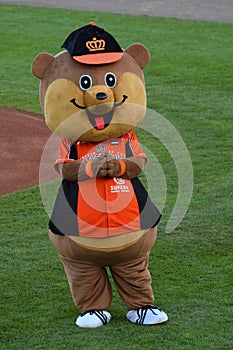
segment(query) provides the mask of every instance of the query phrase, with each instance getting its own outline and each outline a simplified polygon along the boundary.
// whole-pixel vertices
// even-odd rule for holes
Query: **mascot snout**
[[[105,113],[111,109],[112,109],[114,101],[114,96],[113,91],[109,88],[103,85],[97,85],[86,91],[85,91],[84,95],[84,99],[85,107],[91,107],[95,106],[99,112],[96,113],[100,113],[99,110],[103,110],[103,113]]]

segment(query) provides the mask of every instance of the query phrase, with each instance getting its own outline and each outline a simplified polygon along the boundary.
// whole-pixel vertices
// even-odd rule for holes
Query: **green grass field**
[[[145,69],[148,99],[148,106],[166,117],[176,128],[182,137],[190,153],[194,171],[194,192],[188,212],[181,224],[170,234],[165,234],[165,226],[175,202],[177,187],[176,169],[166,149],[158,142],[147,142],[162,165],[166,176],[168,190],[166,203],[156,245],[152,250],[150,264],[156,303],[168,313],[170,321],[161,326],[145,327],[132,325],[125,319],[126,309],[115,290],[113,302],[110,311],[113,317],[109,325],[100,329],[88,330],[78,329],[74,324],[77,314],[70,295],[64,271],[55,251],[48,241],[47,232],[48,218],[41,201],[38,187],[0,197],[1,207],[1,300],[0,323],[1,341],[0,346],[2,350],[21,350],[106,349],[213,350],[231,350],[233,341],[232,272],[233,257],[232,252],[232,154],[233,125],[232,120],[233,66],[233,53],[232,49],[233,25],[229,24],[196,21],[95,13],[53,9],[1,5],[1,59],[1,96],[0,105],[41,114],[38,96],[39,81],[32,76],[30,70],[31,62],[38,53],[44,51],[56,54],[67,35],[74,29],[93,21],[115,35],[123,48],[134,42],[142,42],[149,50],[152,57],[150,65]]]

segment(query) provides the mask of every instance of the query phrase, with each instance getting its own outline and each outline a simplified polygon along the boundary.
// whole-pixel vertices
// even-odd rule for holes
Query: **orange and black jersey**
[[[158,210],[151,201],[147,192],[137,177],[133,179],[113,178],[94,178],[83,181],[69,181],[64,179],[58,193],[53,212],[50,220],[49,227],[55,234],[78,235],[86,237],[105,237],[114,236],[142,229],[147,229],[155,226],[159,221],[161,216]],[[135,132],[131,132],[116,139],[97,143],[89,142],[78,142],[70,143],[67,139],[62,139],[55,167],[59,164],[76,160],[89,160],[94,159],[103,154],[107,153],[117,159],[122,159],[130,157],[147,158],[143,152],[141,146],[134,133]]]

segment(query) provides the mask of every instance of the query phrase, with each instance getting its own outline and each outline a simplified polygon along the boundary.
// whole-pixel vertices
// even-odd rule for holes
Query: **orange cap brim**
[[[79,63],[88,64],[94,64],[98,65],[99,64],[103,64],[112,63],[120,60],[122,57],[124,53],[122,52],[108,52],[110,53],[105,53],[89,54],[78,56],[73,56],[73,59],[79,62]]]

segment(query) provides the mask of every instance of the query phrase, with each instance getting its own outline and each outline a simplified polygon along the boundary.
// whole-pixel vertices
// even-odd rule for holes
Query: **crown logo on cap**
[[[95,38],[94,36],[92,41],[88,41],[86,42],[86,46],[90,52],[102,50],[105,50],[105,40],[103,39],[99,39],[97,40],[96,36]]]

